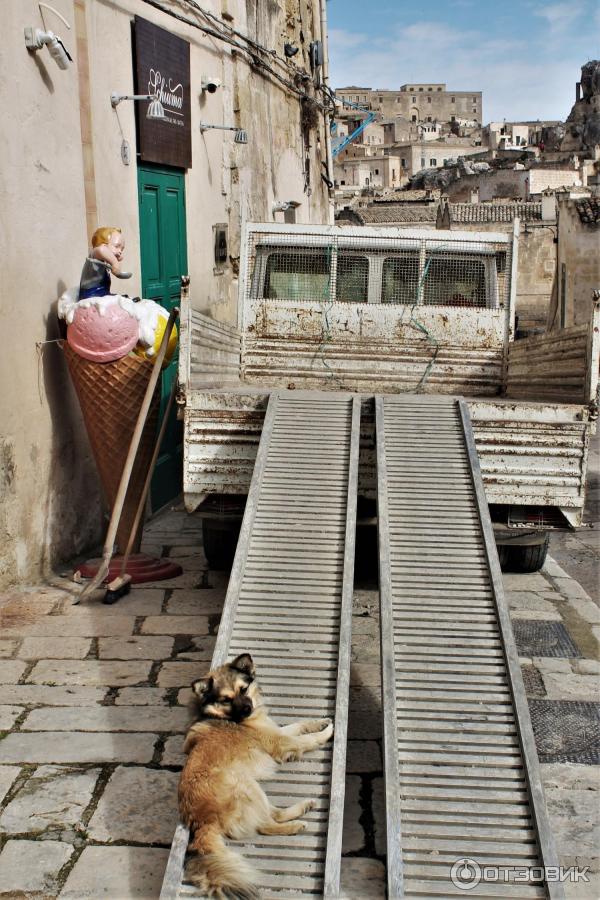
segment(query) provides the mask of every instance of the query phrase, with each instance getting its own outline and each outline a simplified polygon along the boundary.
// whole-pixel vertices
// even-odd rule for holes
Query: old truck
[[[375,522],[375,472],[374,397],[402,393],[458,395],[467,400],[501,564],[519,571],[536,571],[545,559],[549,530],[578,527],[582,522],[589,439],[596,420],[600,341],[598,300],[589,323],[515,341],[515,311],[518,221],[512,234],[267,224],[246,224],[242,243],[237,326],[216,321],[193,308],[186,290],[182,296],[179,405],[184,424],[184,487],[186,508],[202,515],[206,554],[212,566],[221,566],[233,555],[270,392],[310,390],[358,393],[362,403],[359,475],[359,525]]]

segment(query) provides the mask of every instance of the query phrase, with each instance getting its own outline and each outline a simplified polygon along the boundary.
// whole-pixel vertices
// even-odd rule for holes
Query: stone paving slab
[[[2,626],[5,635],[9,637],[12,632],[20,637],[46,637],[53,636],[61,638],[65,636],[97,636],[128,635],[133,633],[135,622],[135,617],[118,614],[104,616],[102,610],[91,612],[85,610],[76,615],[52,615],[42,616],[36,621],[29,621],[25,624],[17,622]]]
[[[3,731],[11,729],[15,723],[16,719],[20,716],[23,711],[23,708],[19,706],[0,706],[0,731]]]
[[[19,766],[12,766],[0,765],[0,803],[3,801],[21,770]]]
[[[207,615],[220,614],[223,608],[226,591],[220,588],[206,590],[175,590],[167,602],[167,613],[174,615]]]
[[[24,733],[16,732],[6,735],[0,742],[0,763],[59,763],[102,763],[106,762],[129,763],[148,763],[152,760],[157,736],[153,734],[142,733],[130,734],[108,733],[54,732]]]
[[[174,638],[165,636],[147,637],[134,635],[126,638],[98,638],[98,659],[121,659],[126,660],[135,659],[158,660],[170,657],[174,646]]]
[[[83,851],[72,870],[60,895],[61,900],[77,900],[106,898],[106,900],[126,900],[158,898],[169,853],[168,849],[125,846],[104,847],[88,846]]]
[[[18,685],[3,686],[1,692],[3,700],[7,703],[30,705],[61,706],[80,706],[102,702],[106,695],[107,688],[80,686],[64,686],[24,684]]]
[[[206,666],[196,661],[184,661],[182,662],[165,662],[162,666],[157,678],[157,683],[160,687],[167,688],[189,686],[206,672]]]
[[[16,684],[23,675],[27,667],[25,662],[18,660],[12,660],[2,659],[0,662],[0,684]]]
[[[149,589],[133,585],[130,593],[112,605],[106,605],[97,600],[88,601],[90,605],[85,601],[79,605],[65,603],[61,608],[62,613],[71,617],[89,617],[91,613],[101,610],[101,614],[107,617],[142,616],[160,614],[165,596],[165,589]],[[103,597],[102,593],[98,596]]]
[[[115,699],[115,705],[119,706],[123,705],[132,706],[159,705],[164,706],[168,704],[168,697],[166,689],[154,687],[126,687],[120,689]]]
[[[140,706],[98,706],[87,709],[53,708],[33,710],[21,725],[21,731],[73,731],[96,732],[156,732],[160,731],[183,732],[186,728],[189,718],[186,710],[180,707]]]
[[[23,641],[17,655],[21,659],[31,660],[48,659],[83,659],[88,655],[92,642],[92,638],[78,637],[61,638],[53,637],[27,637]]]
[[[347,746],[347,755],[346,768],[348,773],[361,773],[382,772],[382,761],[381,750],[378,742],[366,740],[349,740]]]
[[[56,876],[60,869],[67,863],[74,851],[73,844],[57,841],[34,841],[10,839],[6,843],[0,855],[0,883],[3,896],[16,897],[24,896],[21,892],[38,892],[37,896],[52,897],[56,896],[57,881]]]
[[[178,735],[167,738],[160,763],[164,766],[175,766],[182,767],[185,761],[186,757],[183,751],[183,740],[181,736]]]
[[[88,833],[94,841],[127,841],[145,844],[161,843],[169,846],[178,820],[177,795],[178,773],[168,771],[136,767],[117,767],[109,781],[88,826]]]
[[[370,858],[350,857],[344,857],[341,866],[340,900],[380,900],[385,897],[386,870],[384,865],[381,861]]]
[[[139,684],[148,680],[151,668],[151,661],[99,661],[95,660],[75,661],[63,661],[43,660],[37,663],[27,678],[27,682],[58,684],[123,686]]]
[[[48,831],[64,830],[80,825],[83,814],[91,799],[101,769],[88,769],[80,772],[51,766],[40,766],[7,806],[0,817],[0,831],[11,834],[19,834],[28,833],[37,834]]]
[[[195,615],[190,616],[184,615],[165,615],[161,616],[150,616],[146,618],[142,626],[141,634],[176,635],[180,634],[191,635],[205,635],[209,633],[209,620],[208,616]]]
[[[11,640],[0,640],[0,659],[12,657],[15,653],[19,645],[19,641],[15,639]]]

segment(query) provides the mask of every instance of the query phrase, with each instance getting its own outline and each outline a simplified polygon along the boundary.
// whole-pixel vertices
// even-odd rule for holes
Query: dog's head
[[[255,679],[255,670],[253,660],[249,654],[241,654],[232,661],[209,672],[205,678],[193,682],[195,712],[199,718],[223,719],[238,723],[246,720],[262,705],[260,692]]]

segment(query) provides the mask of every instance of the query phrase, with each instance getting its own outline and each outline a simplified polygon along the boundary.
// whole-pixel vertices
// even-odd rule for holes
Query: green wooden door
[[[146,165],[138,168],[139,209],[142,276],[142,297],[156,301],[169,310],[180,301],[180,276],[187,273],[187,250],[185,212],[185,191],[184,174],[178,171]],[[175,407],[173,409],[157,463],[151,489],[151,509],[156,511],[179,494],[182,488],[183,431],[181,422],[177,421]],[[166,405],[173,380],[177,375],[177,353],[162,374],[161,415]]]

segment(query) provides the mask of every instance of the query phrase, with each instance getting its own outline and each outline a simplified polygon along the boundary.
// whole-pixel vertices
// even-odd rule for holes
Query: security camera
[[[221,80],[215,77],[207,76],[202,76],[201,83],[201,90],[212,94],[215,93],[222,83]]]
[[[26,48],[35,51],[47,46],[51,56],[61,70],[66,70],[72,58],[60,38],[50,31],[45,32],[38,28],[26,27],[24,30]]]

